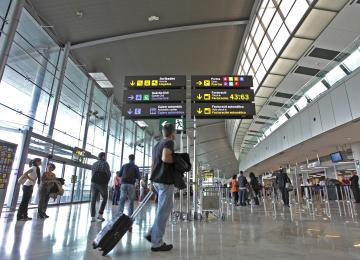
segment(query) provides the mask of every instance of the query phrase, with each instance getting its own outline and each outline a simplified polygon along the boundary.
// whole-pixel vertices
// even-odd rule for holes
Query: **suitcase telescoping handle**
[[[135,219],[138,214],[140,213],[143,208],[147,203],[153,194],[153,191],[149,191],[142,201],[141,201],[139,205],[135,210],[131,216],[131,219]]]

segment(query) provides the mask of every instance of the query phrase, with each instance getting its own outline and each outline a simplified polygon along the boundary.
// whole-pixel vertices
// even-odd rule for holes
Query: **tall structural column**
[[[31,98],[31,103],[29,111],[29,115],[28,124],[26,124],[30,127],[33,127],[34,121],[32,118],[35,118],[37,111],[39,102],[41,95],[41,89],[43,85],[46,72],[46,70],[48,59],[48,52],[46,51],[41,58],[41,61],[39,65],[35,80],[35,84],[34,84],[32,93]]]
[[[59,80],[58,81],[55,95],[55,99],[53,104],[52,111],[51,119],[49,124],[48,137],[52,138],[58,110],[60,99],[61,93],[62,91],[65,74],[66,68],[71,46],[70,42],[68,42],[65,44],[63,57],[60,68]]]
[[[10,16],[7,21],[8,25],[4,27],[4,31],[2,37],[6,36],[5,37],[5,41],[4,41],[1,49],[0,50],[0,81],[1,81],[4,73],[5,67],[6,66],[10,51],[16,32],[21,15],[23,8],[24,8],[25,0],[16,0],[12,1],[11,6]]]
[[[353,157],[355,164],[356,171],[358,176],[360,176],[360,143],[355,143],[351,145],[352,153],[353,153]]]

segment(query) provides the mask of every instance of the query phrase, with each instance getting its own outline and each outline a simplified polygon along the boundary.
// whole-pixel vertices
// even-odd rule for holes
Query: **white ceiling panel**
[[[318,0],[315,6],[316,8],[329,10],[333,11],[337,11],[341,10],[348,1],[349,0]]]
[[[273,87],[277,87],[281,81],[282,79],[283,81],[284,76],[271,74],[268,74],[268,75],[265,80],[263,84],[263,86]]]
[[[267,98],[257,97],[256,95],[255,100],[255,104],[259,106],[261,106],[266,103]]]
[[[304,75],[303,74],[291,73],[283,80],[277,89],[277,91],[288,93],[292,93],[293,94],[297,92],[300,88],[312,78],[312,76]]]
[[[297,60],[300,59],[303,54],[309,47],[313,42],[313,40],[297,38],[295,37],[290,41],[285,50],[282,54],[281,57],[291,59]]]
[[[296,61],[296,60],[289,59],[279,58],[273,67],[271,71],[271,73],[275,74],[286,75],[287,75],[294,65],[295,65]]]
[[[324,29],[336,15],[337,14],[336,12],[313,9],[307,17],[299,29],[296,33],[296,37],[312,39],[316,39]]]
[[[259,88],[259,89],[257,93],[257,96],[266,97],[268,97],[274,92],[275,88],[266,87],[263,87]]]

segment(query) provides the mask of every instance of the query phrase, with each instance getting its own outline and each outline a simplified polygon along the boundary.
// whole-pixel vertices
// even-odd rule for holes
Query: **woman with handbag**
[[[36,158],[32,160],[30,160],[29,165],[30,169],[24,173],[21,177],[21,179],[25,179],[27,180],[22,183],[23,185],[23,191],[22,200],[19,207],[17,215],[17,220],[20,221],[25,221],[33,219],[29,217],[28,216],[28,205],[31,199],[33,191],[33,188],[37,180],[38,184],[40,184],[40,170],[41,160],[40,158]]]
[[[46,211],[50,197],[50,194],[51,190],[56,183],[58,181],[56,176],[53,172],[56,168],[54,164],[50,163],[49,163],[46,170],[43,175],[41,179],[41,184],[39,190],[39,196],[38,213],[38,217],[42,219],[48,218],[49,217],[46,213]]]

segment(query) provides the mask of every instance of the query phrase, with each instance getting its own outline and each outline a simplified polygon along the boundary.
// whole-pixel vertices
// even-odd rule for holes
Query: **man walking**
[[[246,188],[248,183],[246,177],[244,175],[243,171],[240,171],[240,175],[238,179],[239,188],[239,192],[240,206],[246,206]]]
[[[174,179],[174,163],[173,159],[174,145],[174,141],[176,137],[176,132],[174,124],[166,124],[163,128],[163,138],[153,149],[153,157],[151,177],[150,180],[152,181],[154,189],[158,195],[158,201],[155,219],[152,227],[149,233],[145,238],[152,243],[151,251],[170,251],[173,247],[173,245],[164,243],[163,238],[167,222],[173,207]]]
[[[100,221],[104,221],[103,214],[108,198],[108,183],[111,177],[111,174],[109,165],[106,161],[106,154],[102,151],[98,156],[98,161],[93,164],[92,168],[91,191],[92,189],[91,208],[91,212],[92,222],[96,221],[95,214],[96,216],[96,201],[100,192],[101,198],[102,196],[102,201],[97,219]]]
[[[290,180],[288,176],[284,170],[280,167],[279,173],[277,176],[276,181],[279,188],[282,194],[282,199],[285,207],[289,207],[289,192],[286,186],[287,183],[291,184]]]
[[[133,212],[134,208],[135,194],[135,186],[136,180],[140,179],[140,174],[139,169],[137,165],[135,165],[135,157],[132,153],[128,158],[129,158],[129,163],[123,165],[118,175],[121,179],[120,196],[120,203],[119,212],[123,214],[126,199],[128,199],[129,203],[128,217],[129,216],[131,216]]]

